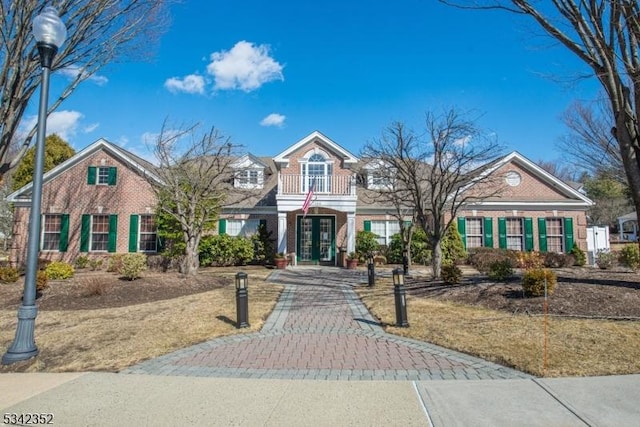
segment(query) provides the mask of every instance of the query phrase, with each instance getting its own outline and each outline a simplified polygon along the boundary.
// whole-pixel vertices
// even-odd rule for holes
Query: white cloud
[[[84,70],[77,66],[68,66],[57,71],[57,73],[64,75],[71,78],[76,78],[79,74],[84,72]],[[106,77],[94,74],[90,76],[86,77],[86,72],[84,77],[83,75],[83,79],[87,79],[93,82],[99,86],[105,85],[109,81]]]
[[[47,135],[56,134],[66,141],[70,141],[70,139],[76,135],[78,127],[83,116],[79,111],[62,110],[60,111],[56,111],[50,114],[47,120],[46,133]],[[23,132],[28,133],[31,129],[37,125],[38,116],[30,116],[25,118],[21,125]]]
[[[273,126],[282,127],[286,118],[285,116],[277,113],[271,113],[263,119],[260,123],[260,125],[265,126]]]
[[[268,45],[258,45],[245,41],[240,41],[234,45],[230,51],[222,51],[211,54],[211,62],[207,67],[207,72],[215,78],[215,89],[226,90],[238,89],[248,92],[257,89],[265,83],[275,80],[284,80],[282,71],[283,66],[270,57]]]
[[[195,74],[185,76],[184,78],[173,77],[166,80],[164,84],[165,88],[169,90],[170,92],[175,93],[181,92],[193,94],[203,94],[205,86],[205,80],[202,76]]]
[[[84,127],[83,132],[86,133],[90,133],[97,129],[99,127],[99,123],[92,123],[94,124],[87,125]]]

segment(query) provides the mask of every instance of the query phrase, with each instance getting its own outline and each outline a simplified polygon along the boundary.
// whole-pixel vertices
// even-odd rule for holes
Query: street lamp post
[[[394,297],[395,301],[396,317],[396,326],[401,327],[408,327],[409,325],[407,318],[406,297],[406,291],[404,285],[404,277],[403,270],[399,268],[393,270]]]
[[[250,326],[248,320],[248,275],[243,272],[238,272],[235,279],[236,287],[236,301],[237,317],[236,328],[245,328]]]
[[[48,6],[33,20],[33,33],[39,54],[40,63],[42,67],[42,78],[37,128],[35,163],[33,175],[32,197],[30,215],[24,289],[22,302],[18,310],[18,322],[15,339],[2,358],[2,364],[9,364],[31,358],[37,355],[38,351],[34,337],[35,319],[37,315],[37,307],[35,303],[37,273],[39,250],[39,238],[41,223],[42,179],[44,166],[46,123],[48,104],[49,78],[54,56],[66,38],[66,28],[60,19],[55,8]]]

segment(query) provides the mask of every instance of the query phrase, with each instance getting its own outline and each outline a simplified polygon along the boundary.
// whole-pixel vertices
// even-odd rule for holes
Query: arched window
[[[306,162],[301,163],[302,184],[303,191],[307,192],[312,186],[314,192],[331,192],[331,187],[332,163],[327,161],[326,157],[321,153],[315,152],[309,156]]]

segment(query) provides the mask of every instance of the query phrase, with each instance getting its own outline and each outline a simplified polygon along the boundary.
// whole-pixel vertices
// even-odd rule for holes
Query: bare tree
[[[580,102],[575,102],[565,112],[562,119],[571,132],[563,137],[557,144],[573,165],[588,172],[593,177],[604,174],[625,185],[627,180],[618,143],[611,131],[614,121],[611,115],[611,111],[603,101],[597,101],[592,107]]]
[[[548,3],[531,0],[477,0],[471,1],[439,0],[444,3],[464,8],[501,10],[522,15],[530,18],[551,37],[559,42],[588,66],[606,93],[610,115],[613,119],[613,125],[610,132],[616,140],[621,160],[632,195],[636,211],[640,213],[640,104],[640,5],[637,0],[552,0]]]
[[[536,162],[536,164],[549,173],[565,182],[571,182],[569,181],[578,182],[585,173],[585,169],[577,169],[563,162],[557,161],[545,160],[541,159]]]
[[[181,265],[181,272],[185,274],[196,274],[199,266],[198,248],[203,232],[213,228],[220,209],[229,191],[233,175],[232,163],[235,159],[234,152],[237,147],[232,144],[229,138],[223,136],[214,128],[204,135],[198,135],[198,126],[192,126],[184,130],[176,131],[167,129],[165,125],[153,148],[157,163],[154,176],[147,177],[158,199],[158,209],[161,215],[170,218],[177,228],[184,244],[184,258]]]
[[[426,132],[420,135],[408,129],[400,122],[393,123],[384,131],[381,138],[365,145],[363,155],[389,166],[386,170],[391,184],[398,200],[403,200],[403,205],[412,207],[418,225],[426,232],[429,237],[433,253],[432,264],[434,277],[440,278],[442,262],[441,242],[460,208],[467,204],[480,201],[499,193],[500,189],[499,185],[490,185],[496,178],[485,172],[484,166],[501,154],[501,147],[479,130],[472,121],[467,120],[452,109],[440,115],[426,113]]]
[[[148,55],[168,21],[167,6],[171,0],[58,0],[55,5],[68,30],[68,37],[56,56],[52,68],[69,77],[68,82],[49,107],[48,114],[54,111],[85,80],[96,77],[96,73],[106,65],[115,61],[129,59]],[[0,177],[17,164],[27,150],[36,131],[35,127],[29,130],[23,141],[15,140],[19,126],[32,97],[40,83],[41,73],[31,26],[32,21],[45,5],[41,0],[0,0],[0,133]],[[20,145],[13,154],[9,154],[12,142]]]

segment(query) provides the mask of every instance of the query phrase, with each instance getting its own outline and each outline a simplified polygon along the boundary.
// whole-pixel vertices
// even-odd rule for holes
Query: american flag
[[[311,205],[314,191],[315,184],[315,180],[314,180],[309,187],[305,200],[303,204],[302,209],[305,217],[307,213],[310,206]]]

